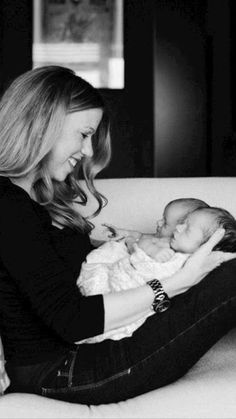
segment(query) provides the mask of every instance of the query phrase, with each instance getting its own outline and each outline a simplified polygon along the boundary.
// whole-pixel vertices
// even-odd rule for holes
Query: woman
[[[222,335],[235,325],[235,305],[236,281],[229,271],[206,275],[223,262],[235,258],[233,254],[210,251],[222,237],[225,231],[219,230],[193,255],[179,272],[162,283],[155,278],[139,288],[112,294],[83,297],[75,284],[82,264],[91,247],[88,234],[93,224],[73,210],[73,202],[76,198],[82,206],[86,204],[86,195],[78,181],[82,169],[88,187],[98,202],[98,213],[106,201],[93,186],[93,178],[110,160],[109,128],[107,114],[102,100],[96,89],[68,69],[50,66],[27,72],[14,81],[2,98],[0,112],[0,306],[1,332],[6,360],[6,368],[11,381],[10,392],[29,392],[67,401],[89,404],[116,402],[168,384],[184,374]],[[142,317],[151,307],[156,312],[131,337],[116,341],[107,340],[100,343],[76,345],[78,341],[130,323]]]

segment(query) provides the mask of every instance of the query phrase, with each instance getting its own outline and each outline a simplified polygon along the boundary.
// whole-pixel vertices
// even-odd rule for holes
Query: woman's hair
[[[78,202],[82,205],[86,205],[87,195],[79,183],[80,173],[82,171],[88,189],[98,202],[98,208],[92,216],[96,216],[107,202],[106,198],[96,190],[93,181],[97,173],[107,166],[111,156],[108,116],[102,98],[96,89],[83,79],[75,75],[73,71],[67,68],[56,66],[46,66],[29,71],[21,75],[12,83],[3,96],[0,105],[0,175],[15,178],[25,177],[33,170],[36,174],[35,178],[34,189],[38,202],[46,207],[54,221],[64,226],[69,226],[84,232],[90,232],[94,225],[86,218],[82,217],[74,208],[74,201],[78,198]],[[103,110],[102,118],[97,130],[93,137],[93,156],[83,158],[76,166],[71,174],[67,176],[64,182],[58,182],[50,178],[47,167],[47,158],[52,148],[61,134],[65,120],[67,114],[92,108],[99,108]]]

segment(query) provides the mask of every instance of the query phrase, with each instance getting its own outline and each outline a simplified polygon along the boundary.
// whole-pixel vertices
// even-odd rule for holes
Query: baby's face
[[[188,208],[181,203],[173,203],[168,206],[165,209],[163,214],[163,218],[157,222],[157,225],[156,236],[160,238],[164,237],[169,238],[172,236],[177,224],[182,222],[188,213],[189,212],[189,208]]]
[[[177,224],[172,237],[170,241],[170,246],[173,250],[186,253],[192,253],[199,248],[199,246],[205,242],[213,233],[217,227],[215,219],[212,215],[201,210],[200,211],[196,210],[185,218],[184,222],[180,224]]]

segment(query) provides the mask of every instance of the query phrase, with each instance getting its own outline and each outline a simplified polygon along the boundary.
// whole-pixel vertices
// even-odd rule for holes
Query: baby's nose
[[[164,222],[164,220],[162,219],[158,220],[157,221],[157,227],[160,228],[163,226]]]
[[[177,224],[175,230],[176,228],[176,231],[180,233],[181,232],[185,229],[185,224]]]

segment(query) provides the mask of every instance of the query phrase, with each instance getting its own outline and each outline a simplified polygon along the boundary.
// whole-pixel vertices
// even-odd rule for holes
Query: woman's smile
[[[75,167],[79,160],[80,159],[76,159],[72,157],[71,156],[68,160],[69,163],[72,167],[73,169]]]

